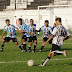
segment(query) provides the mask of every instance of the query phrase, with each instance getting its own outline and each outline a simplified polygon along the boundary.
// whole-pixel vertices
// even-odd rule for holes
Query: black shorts
[[[26,35],[23,35],[21,41],[23,38],[26,42],[27,40],[27,39]]]
[[[34,42],[34,40],[37,40],[37,37],[35,36],[31,37],[29,37],[29,42]]]
[[[14,43],[17,42],[17,39],[15,38],[6,37],[3,39],[7,42],[9,42],[11,39]]]
[[[44,36],[43,41],[47,41],[48,39],[49,38],[45,37]],[[52,44],[52,40],[51,41],[50,39],[49,44]]]
[[[55,57],[57,55],[61,55],[61,53],[57,53],[56,51],[60,51],[61,48],[57,45],[53,44],[52,45],[52,49],[49,51],[54,52]]]
[[[55,51],[58,50],[59,51],[61,49],[58,45],[52,44],[52,48],[51,51]]]

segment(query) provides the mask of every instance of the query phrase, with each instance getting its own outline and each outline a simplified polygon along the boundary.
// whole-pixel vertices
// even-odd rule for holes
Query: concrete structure
[[[30,19],[34,19],[34,23],[36,23],[37,24],[37,29],[39,29],[39,27],[41,27],[42,25],[44,25],[44,22],[46,19],[50,21],[50,25],[53,26],[54,21],[55,22],[55,19],[56,17],[61,17],[62,18],[62,23],[67,29],[71,29],[72,28],[72,7],[69,8],[54,8],[53,14],[51,15],[51,11],[49,10],[44,9],[44,10],[40,10],[40,25],[39,22],[38,22],[39,20],[38,19],[39,19],[38,13],[39,13],[38,10],[17,10],[15,11],[15,10],[14,11],[2,11],[2,12],[0,12],[0,29],[3,29],[5,25],[5,19],[9,18],[11,20],[11,24],[14,24],[16,27],[18,23],[18,20],[17,20],[18,18],[23,18],[25,23],[28,25],[29,24],[29,21]],[[50,17],[52,16],[53,17],[53,20],[52,21]],[[51,16],[50,15],[51,15]]]

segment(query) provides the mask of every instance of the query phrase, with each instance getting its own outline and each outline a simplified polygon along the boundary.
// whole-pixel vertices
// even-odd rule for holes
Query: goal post
[[[50,23],[50,25],[52,25],[54,20],[56,17],[54,17],[54,8],[68,8],[72,7],[71,5],[50,5],[48,6],[38,6],[38,22],[39,26],[38,26],[40,29],[41,25],[40,27],[40,22],[42,18],[40,17],[42,17],[41,14],[41,9],[42,11],[45,10],[47,11],[48,10],[50,16],[49,17],[50,21],[49,19]]]

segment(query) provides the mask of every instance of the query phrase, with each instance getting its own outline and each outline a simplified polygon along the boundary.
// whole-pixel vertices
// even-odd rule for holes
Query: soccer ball
[[[33,66],[34,65],[34,61],[33,60],[29,60],[27,63],[28,66]]]

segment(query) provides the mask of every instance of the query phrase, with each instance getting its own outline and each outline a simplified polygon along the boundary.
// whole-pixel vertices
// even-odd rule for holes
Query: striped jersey
[[[27,27],[27,26],[24,22],[21,26],[19,23],[18,27],[19,25],[18,29],[24,31],[26,31]],[[26,33],[23,33],[23,35],[26,35]]]
[[[29,37],[32,36],[30,37],[36,36],[36,24],[32,24],[34,25],[32,26],[29,24],[27,27],[27,32],[32,33],[34,33],[34,35],[30,35],[27,37]]]
[[[43,31],[42,37],[43,35],[43,39],[45,37],[49,38],[50,34],[51,36],[52,30],[50,26],[48,27],[46,27],[45,25],[43,26],[39,29]]]
[[[66,36],[70,36],[69,32],[67,31],[63,25],[59,25],[55,27],[52,33],[54,36],[52,43],[53,44],[58,45],[60,48],[63,44],[63,41]]]
[[[8,32],[7,33],[7,37],[15,38],[16,36],[15,26],[10,24],[9,26],[5,25],[7,26],[4,26],[4,31]]]

